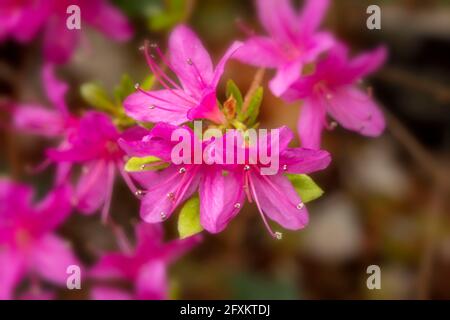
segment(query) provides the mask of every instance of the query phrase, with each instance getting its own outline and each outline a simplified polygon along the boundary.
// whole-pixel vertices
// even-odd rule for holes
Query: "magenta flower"
[[[16,106],[13,117],[16,128],[26,133],[58,138],[62,141],[58,148],[51,148],[46,151],[47,158],[42,168],[52,163],[58,164],[56,184],[66,181],[69,177],[74,165],[82,165],[82,174],[77,181],[72,199],[74,204],[81,212],[90,214],[102,207],[102,216],[105,220],[109,211],[116,170],[120,172],[127,183],[133,188],[130,179],[123,169],[123,158],[124,154],[117,144],[117,140],[122,136],[127,137],[140,138],[144,129],[136,128],[129,129],[121,133],[115,127],[108,116],[102,113],[93,111],[87,112],[80,118],[71,115],[64,101],[64,96],[67,90],[67,85],[55,78],[52,66],[46,65],[43,70],[43,81],[47,95],[54,106],[53,110],[42,106],[30,104],[20,104]]]
[[[215,145],[217,140],[202,141],[203,150],[217,153],[214,157],[222,158],[221,164],[204,162],[196,163],[191,159],[190,164],[171,164],[165,169],[159,172],[144,172],[133,175],[144,188],[141,206],[141,216],[146,222],[157,223],[167,219],[177,207],[191,196],[198,189],[200,201],[200,221],[203,228],[209,232],[216,233],[223,231],[231,220],[238,214],[244,203],[246,193],[250,202],[255,200],[264,222],[272,236],[276,236],[268,224],[266,216],[288,229],[296,230],[306,226],[308,219],[307,213],[298,194],[283,173],[308,173],[324,169],[330,162],[330,155],[324,151],[316,151],[299,148],[287,148],[288,144],[292,138],[292,132],[283,126],[280,130],[279,154],[272,154],[279,158],[279,166],[275,175],[261,175],[261,168],[268,166],[260,161],[251,161],[249,156],[252,152],[245,150],[245,162],[238,164],[238,159],[234,158],[231,165],[226,163],[229,150],[220,151],[220,148],[227,145],[226,139],[243,138],[239,132],[234,130],[223,136],[220,146]],[[170,141],[171,133],[177,128],[166,124],[158,124],[151,132],[140,141],[120,141],[120,145],[129,155],[141,157],[151,155],[159,157],[162,161],[170,163],[172,150],[176,143]],[[264,154],[272,153],[270,145]],[[192,144],[199,143],[195,141],[196,137],[192,136]],[[233,153],[237,158],[238,152]]]
[[[121,139],[119,143],[128,155],[141,157],[150,155],[158,157],[164,162],[171,164],[166,168],[158,172],[139,172],[132,175],[141,184],[144,189],[141,203],[140,214],[143,220],[149,223],[156,223],[167,220],[176,208],[190,197],[199,189],[201,205],[200,214],[202,226],[211,233],[216,233],[222,231],[228,222],[240,209],[234,205],[243,201],[243,193],[237,193],[233,191],[242,189],[239,181],[233,172],[227,175],[222,174],[223,168],[219,165],[210,165],[203,162],[196,163],[194,154],[187,156],[185,163],[179,164],[171,163],[171,153],[177,142],[171,141],[172,132],[180,128],[169,124],[159,123],[142,140],[136,141]],[[191,136],[191,145],[197,144],[206,147],[212,140],[200,142],[189,127],[183,127]],[[152,165],[160,165],[159,162]]]
[[[70,189],[66,186],[59,186],[43,200],[36,205],[32,205],[33,191],[27,186],[16,183],[0,178],[0,299],[11,299],[18,284],[27,276],[34,277],[38,276],[52,283],[59,285],[65,285],[67,277],[66,270],[69,265],[80,265],[70,248],[63,239],[54,233],[55,229],[67,218],[71,211],[70,200]]]
[[[240,188],[231,188],[227,191],[239,198],[244,191],[249,202],[255,202],[264,223],[271,236],[275,238],[281,238],[281,233],[272,231],[267,219],[271,219],[283,227],[290,230],[296,230],[304,228],[308,223],[308,213],[302,200],[289,180],[285,175],[286,173],[297,174],[307,174],[325,169],[331,161],[330,154],[326,151],[301,148],[289,148],[288,145],[293,137],[292,131],[286,127],[277,128],[278,139],[272,139],[273,131],[268,134],[258,136],[258,145],[245,147],[246,160],[245,164],[237,164],[227,168],[238,176],[241,186]],[[267,169],[268,165],[262,161],[262,154],[271,154],[272,158],[278,158],[278,165],[276,172],[270,174],[264,173],[263,168]],[[225,139],[236,139],[236,131],[226,134]],[[262,139],[271,142],[266,145],[260,143]],[[243,203],[239,202],[234,205],[240,209]],[[252,158],[251,154],[258,154],[258,158]],[[214,191],[208,194],[214,198]],[[224,221],[230,221],[224,217],[221,217]],[[261,147],[267,150],[260,151]],[[218,220],[217,216],[211,219]]]
[[[364,77],[378,69],[386,59],[386,49],[381,47],[373,51],[362,54],[349,61],[347,47],[342,44],[337,44],[329,53],[327,57],[318,63],[314,74],[299,79],[282,97],[289,101],[295,101],[299,99],[304,99],[301,115],[298,124],[298,130],[303,146],[316,149],[320,147],[322,129],[329,127],[326,120],[327,113],[346,129],[358,132],[366,136],[377,136],[381,134],[385,127],[384,117],[380,109],[372,98],[357,87],[357,83]]]
[[[100,260],[90,271],[90,276],[99,281],[115,281],[119,284],[123,282],[126,284],[130,282],[133,286],[131,291],[103,283],[95,285],[91,293],[94,299],[99,300],[124,300],[128,299],[149,300],[168,299],[168,284],[166,272],[168,265],[198,243],[200,239],[197,235],[183,240],[174,240],[168,243],[163,243],[163,230],[160,225],[152,225],[143,223],[136,226],[136,231],[137,243],[134,250],[126,245],[126,241],[122,241],[123,248],[123,252],[109,253],[102,256]]]
[[[154,60],[154,55],[149,53],[149,44],[145,44],[144,51],[149,67],[164,89],[160,90],[145,91],[137,86],[138,91],[127,98],[124,103],[127,114],[138,121],[149,122],[165,122],[176,125],[195,119],[208,119],[217,123],[224,123],[224,117],[219,109],[216,98],[216,88],[223,73],[226,62],[234,54],[241,44],[237,42],[233,43],[219,62],[217,66],[213,68],[210,56],[196,35],[186,26],[180,25],[170,34],[169,45],[170,58],[166,59],[157,46],[151,46],[155,52],[167,66],[177,77],[180,84],[171,79]]]
[[[132,34],[132,29],[124,16],[115,8],[105,0],[3,0],[0,5],[0,41],[9,38],[25,43],[32,41],[41,30],[44,35],[44,43],[43,47],[45,59],[50,62],[61,63],[68,61],[80,40],[81,30],[69,30],[66,25],[66,21],[69,16],[66,11],[70,5],[75,5],[79,6],[81,13],[81,23],[83,28],[85,23],[95,28],[114,40],[119,41],[124,41],[130,38]]]
[[[270,36],[259,36],[251,35],[242,48],[236,53],[235,57],[242,62],[257,66],[277,69],[276,76],[270,81],[269,86],[274,95],[279,96],[293,83],[301,77],[301,71],[304,65],[315,61],[318,55],[329,49],[334,42],[333,38],[329,33],[316,31],[328,7],[329,0],[307,0],[302,13],[297,13],[288,0],[257,0],[256,3],[260,22]]]

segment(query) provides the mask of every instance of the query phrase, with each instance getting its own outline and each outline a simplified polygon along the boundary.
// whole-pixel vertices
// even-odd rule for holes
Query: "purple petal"
[[[91,293],[92,299],[97,300],[133,300],[134,298],[131,294],[121,289],[103,286],[97,286],[91,289]]]
[[[329,6],[329,0],[307,0],[300,14],[300,29],[303,34],[310,34],[314,32],[320,25],[324,17]]]
[[[218,124],[224,123],[225,119],[223,114],[219,109],[217,102],[216,93],[215,91],[211,91],[204,96],[199,105],[195,107],[190,109],[188,113],[188,117],[190,120],[199,119],[208,119]]]
[[[376,71],[383,65],[386,60],[387,56],[387,49],[382,46],[376,49],[369,52],[364,53],[358,56],[351,61],[348,67],[349,69],[347,74],[346,72],[346,78],[350,78],[351,80],[356,81]]]
[[[61,64],[67,62],[71,57],[73,52],[77,46],[80,38],[80,33],[69,30],[66,26],[65,18],[63,19],[53,15],[46,23],[46,30],[44,36],[44,54],[46,61]]]
[[[85,165],[84,170],[77,184],[75,192],[75,197],[77,201],[77,208],[83,213],[90,214],[96,211],[105,202],[106,192],[105,181],[107,181],[108,171],[107,163],[101,159],[97,161],[93,161]]]
[[[0,249],[0,265],[2,266],[0,269],[0,300],[9,300],[14,298],[13,295],[14,290],[20,281],[24,271],[24,263],[22,258],[17,252],[6,249]]]

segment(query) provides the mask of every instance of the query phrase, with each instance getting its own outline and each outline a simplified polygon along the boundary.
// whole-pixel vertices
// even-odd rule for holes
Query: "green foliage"
[[[125,171],[130,172],[134,172],[154,170],[158,170],[166,168],[169,164],[164,162],[160,159],[156,157],[152,156],[147,156],[149,157],[133,157],[129,159],[125,165]]]
[[[159,31],[168,30],[177,24],[184,21],[187,18],[189,10],[190,2],[189,0],[167,0],[162,3],[162,5],[154,8],[153,12],[151,12],[148,18],[148,27],[153,31]]]
[[[316,199],[320,197],[324,192],[310,177],[304,174],[287,174],[288,178],[296,190],[302,200],[303,203],[307,203]]]
[[[178,222],[178,231],[181,239],[194,235],[202,231],[203,229],[200,222],[200,204],[198,196],[194,196],[187,201],[186,202],[180,212]]]
[[[242,108],[243,102],[243,98],[241,93],[239,89],[233,80],[229,79],[227,83],[226,94],[227,98],[233,97],[236,102],[236,112],[239,113],[240,113]]]

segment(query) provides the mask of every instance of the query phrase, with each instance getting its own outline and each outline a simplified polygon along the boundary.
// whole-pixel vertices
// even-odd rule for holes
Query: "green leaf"
[[[243,98],[241,93],[239,89],[233,80],[229,79],[227,83],[226,94],[226,96],[229,98],[231,95],[236,101],[236,109],[237,113],[240,113],[241,111],[242,106],[243,102]]]
[[[150,90],[153,86],[155,83],[155,76],[152,74],[145,78],[141,84],[140,83],[140,87],[144,90]]]
[[[102,111],[111,112],[116,112],[116,106],[111,100],[104,88],[98,84],[94,83],[86,83],[81,86],[80,91],[83,98],[89,105],[93,107]]]
[[[200,223],[200,205],[198,196],[194,196],[187,201],[186,202],[180,212],[178,222],[178,231],[181,239],[194,235],[204,230]]]
[[[116,100],[116,102],[120,105],[122,104],[123,100],[136,90],[135,89],[133,81],[130,77],[129,75],[125,74],[124,76],[123,74],[121,81],[119,85],[115,87],[114,92],[114,96]]]
[[[169,164],[164,162],[160,159],[156,157],[152,156],[147,156],[149,157],[133,157],[129,159],[125,165],[125,171],[130,172],[134,172],[154,170],[158,170],[166,168]]]
[[[303,203],[307,203],[316,199],[320,197],[324,192],[310,177],[304,174],[287,174],[288,178],[296,190],[302,200]]]
[[[263,96],[264,91],[262,87],[259,87],[254,93],[252,97],[251,96],[250,101],[244,115],[242,115],[241,121],[246,121],[247,126],[251,126],[255,123],[260,111],[260,107],[262,102]]]

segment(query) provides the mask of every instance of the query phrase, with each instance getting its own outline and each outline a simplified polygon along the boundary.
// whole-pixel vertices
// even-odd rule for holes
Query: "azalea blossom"
[[[43,48],[45,60],[54,63],[63,63],[68,61],[79,42],[82,30],[69,30],[66,24],[68,17],[67,8],[72,5],[77,5],[80,9],[82,28],[84,28],[84,23],[98,30],[113,40],[120,41],[128,40],[132,34],[132,28],[124,16],[106,0],[3,0],[0,4],[0,41],[11,38],[22,43],[27,43],[31,41],[42,31],[43,35]]]
[[[131,174],[145,190],[140,191],[142,196],[140,214],[143,220],[149,223],[157,223],[168,219],[175,209],[195,193],[200,185],[200,203],[210,203],[208,207],[213,208],[215,212],[206,212],[201,208],[200,216],[203,227],[210,232],[214,233],[222,231],[224,226],[218,223],[208,223],[207,214],[231,216],[235,215],[239,210],[234,204],[242,201],[242,197],[229,198],[231,188],[239,188],[239,181],[233,173],[226,175],[222,174],[223,168],[219,165],[211,165],[194,161],[195,154],[184,155],[185,158],[190,157],[186,163],[176,164],[172,163],[171,157],[172,151],[178,142],[171,140],[173,131],[180,129],[170,124],[159,123],[148,134],[138,141],[120,139],[119,143],[129,156],[145,157],[150,155],[158,157],[161,161],[149,165],[146,169],[166,163],[167,167],[157,172],[153,171],[145,171]],[[203,144],[203,149],[212,141],[199,141],[190,128],[184,126],[183,129],[190,133],[191,143]],[[209,191],[211,187],[218,188],[213,197]]]
[[[28,276],[32,279],[38,277],[57,285],[65,285],[67,278],[66,270],[69,265],[80,265],[68,244],[59,236],[55,234],[55,230],[67,218],[71,211],[70,199],[71,193],[70,188],[65,185],[61,185],[51,192],[37,204],[32,204],[33,196],[33,191],[30,187],[2,178],[0,184],[0,299],[13,299],[15,289],[24,278]]]
[[[143,50],[149,67],[164,89],[147,91],[142,89],[137,85],[137,92],[132,94],[125,100],[124,105],[126,111],[129,116],[139,121],[148,122],[165,122],[176,125],[195,119],[208,119],[217,123],[223,123],[225,119],[218,106],[216,96],[216,89],[224,70],[225,64],[241,45],[238,41],[233,43],[214,69],[210,57],[200,40],[185,24],[176,27],[170,35],[169,44],[169,57],[165,58],[158,46],[145,43]],[[161,60],[178,79],[179,83],[173,80],[169,76],[155,60],[155,56],[159,56]],[[149,52],[151,48],[155,53]]]
[[[130,179],[123,169],[123,158],[124,154],[117,144],[117,140],[122,136],[127,137],[139,138],[144,130],[138,127],[119,132],[107,115],[96,111],[90,111],[79,117],[72,115],[69,111],[64,99],[67,89],[67,85],[57,79],[54,75],[52,65],[46,65],[43,70],[43,81],[48,96],[53,105],[54,109],[32,104],[18,104],[15,109],[13,118],[16,127],[22,132],[57,138],[61,141],[57,148],[50,148],[46,150],[47,158],[42,168],[55,162],[58,166],[56,181],[57,185],[70,178],[74,165],[79,165],[82,169],[81,175],[77,180],[72,199],[73,204],[83,213],[91,214],[102,207],[102,218],[106,219],[110,206],[116,172],[120,172],[126,183],[131,183]]]
[[[246,155],[246,162],[225,167],[238,178],[239,188],[232,186],[226,189],[228,199],[242,199],[246,197],[249,202],[255,202],[264,224],[273,238],[281,238],[281,233],[273,231],[268,222],[267,218],[276,222],[284,228],[291,230],[303,229],[308,223],[308,212],[299,195],[285,174],[308,174],[325,169],[331,161],[330,154],[326,151],[301,148],[292,148],[288,146],[293,137],[292,131],[287,126],[276,129],[278,139],[272,139],[273,131],[269,134],[260,136],[258,144],[254,145],[236,144],[237,148],[243,148]],[[228,222],[232,218],[225,213],[214,209],[215,203],[206,202],[200,204],[211,222],[223,221]],[[268,164],[262,161],[261,154],[270,154],[278,157],[279,169],[276,174],[265,174],[263,170],[268,168]],[[224,186],[216,185],[212,179],[209,183],[210,188],[205,189],[205,197],[213,197]],[[226,135],[224,139],[239,139],[240,132],[236,131]],[[235,207],[240,208],[243,204],[242,200],[235,203]],[[255,150],[262,147],[268,150],[263,151]],[[270,143],[260,143],[263,141],[270,141]],[[251,155],[259,154],[257,158]],[[238,150],[235,155],[239,154]]]
[[[200,221],[203,228],[212,233],[218,233],[225,229],[229,222],[238,214],[244,203],[246,194],[250,202],[255,201],[265,224],[272,236],[277,237],[268,224],[266,216],[288,229],[296,230],[304,227],[308,221],[307,213],[299,196],[284,173],[309,173],[326,168],[330,162],[330,155],[324,151],[317,151],[299,148],[287,148],[292,138],[292,132],[285,127],[278,129],[280,133],[277,149],[272,145],[266,146],[265,154],[279,150],[279,168],[277,174],[269,176],[261,173],[261,169],[268,166],[255,159],[251,159],[249,148],[244,146],[245,162],[240,163],[237,158],[239,153],[234,149],[234,165],[224,160],[229,154],[230,150],[223,149],[228,143],[221,140],[242,138],[240,131],[233,130],[220,138],[202,141],[204,150],[215,157],[222,157],[221,165],[213,163],[189,161],[181,164],[173,164],[171,154],[177,142],[172,141],[171,136],[176,127],[166,124],[158,124],[140,141],[130,141],[120,140],[120,144],[128,155],[141,157],[153,155],[168,163],[168,167],[158,172],[151,171],[132,174],[144,188],[141,206],[141,216],[146,222],[153,223],[161,222],[169,217],[177,206],[182,203],[198,190],[200,201]],[[192,144],[196,143],[196,137],[192,134]],[[242,148],[242,144],[236,144],[236,148]],[[159,166],[162,164],[158,162],[151,165]],[[192,153],[188,158],[195,157]],[[258,150],[255,154],[261,154]]]
[[[129,290],[103,283],[96,284],[91,292],[93,298],[99,300],[126,300],[130,299],[147,300],[159,300],[168,298],[168,289],[167,268],[169,264],[196,245],[200,240],[199,236],[195,236],[180,240],[173,240],[167,243],[163,243],[163,230],[160,225],[156,225],[141,223],[136,226],[136,231],[137,243],[134,249],[129,246],[126,241],[122,241],[123,251],[104,254],[96,265],[89,272],[90,277],[98,281],[111,281],[131,283],[133,288]]]
[[[256,2],[259,19],[262,25],[267,32],[268,36],[251,35],[234,57],[243,62],[253,65],[277,70],[275,77],[270,81],[269,86],[274,95],[281,96],[289,86],[301,77],[303,67],[307,64],[315,61],[320,54],[327,51],[333,44],[334,40],[331,34],[317,30],[328,7],[329,0],[306,0],[304,8],[298,13],[289,0],[257,0]]]
[[[384,62],[386,58],[386,50],[383,46],[372,51],[361,54],[350,60],[348,56],[348,48],[342,44],[337,44],[329,53],[326,58],[318,62],[315,72],[298,80],[291,87],[282,97],[288,101],[303,99],[303,105],[298,124],[298,130],[303,147],[316,148],[320,147],[322,129],[330,127],[326,119],[327,113],[346,129],[358,132],[363,135],[372,137],[380,135],[385,127],[384,117],[378,105],[370,95],[358,88],[358,82],[367,75],[377,70]]]

